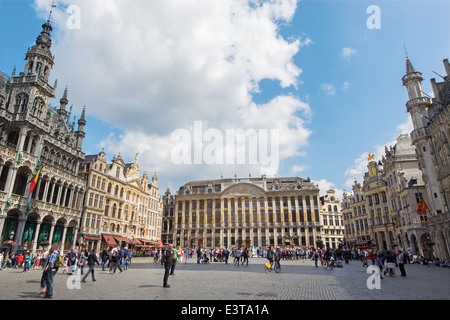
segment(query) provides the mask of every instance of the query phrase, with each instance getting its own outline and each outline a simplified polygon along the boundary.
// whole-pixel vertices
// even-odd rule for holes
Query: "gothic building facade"
[[[24,71],[16,75],[15,67],[11,77],[0,75],[2,83],[0,91],[0,236],[3,243],[10,241],[15,249],[23,247],[34,251],[55,243],[62,249],[69,249],[76,245],[82,212],[82,203],[85,191],[85,181],[76,173],[85,156],[82,150],[82,144],[85,136],[84,129],[86,122],[84,108],[78,123],[70,123],[70,110],[67,110],[68,100],[68,91],[66,87],[58,107],[51,107],[50,102],[55,96],[57,82],[49,84],[50,72],[54,64],[54,57],[51,51],[51,23],[47,21],[33,46],[26,51]],[[31,194],[30,183],[39,172],[39,178]]]
[[[387,195],[390,208],[395,226],[394,243],[396,249],[410,250],[417,255],[423,255],[429,259],[431,252],[427,240],[429,211],[418,214],[419,203],[422,198],[427,204],[429,201],[422,178],[422,172],[420,171],[415,149],[411,142],[411,137],[407,134],[402,134],[397,138],[397,143],[389,148],[385,147],[385,154],[382,159],[383,169],[387,186]]]
[[[428,227],[427,244],[432,247],[432,254],[436,257],[450,259],[450,155],[450,114],[449,110],[450,102],[450,65],[448,59],[443,60],[446,75],[441,83],[431,78],[431,85],[433,90],[434,98],[431,99],[424,94],[422,86],[423,77],[421,72],[415,70],[409,58],[407,56],[406,73],[402,79],[402,83],[406,87],[409,99],[406,104],[406,110],[410,113],[414,128],[411,134],[412,143],[415,147],[428,199]]]

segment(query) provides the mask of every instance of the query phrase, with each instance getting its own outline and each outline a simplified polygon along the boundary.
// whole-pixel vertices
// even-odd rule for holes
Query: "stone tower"
[[[411,114],[414,129],[411,134],[412,144],[416,147],[416,151],[419,159],[420,168],[423,174],[423,178],[427,186],[428,198],[431,199],[431,203],[427,204],[433,214],[442,212],[443,208],[443,204],[440,190],[437,184],[436,173],[433,156],[434,152],[433,147],[429,142],[430,136],[428,129],[428,125],[434,112],[431,100],[424,95],[422,85],[423,78],[422,73],[415,70],[408,56],[406,62],[406,73],[402,79],[403,84],[407,89],[409,99],[406,104],[407,111]]]

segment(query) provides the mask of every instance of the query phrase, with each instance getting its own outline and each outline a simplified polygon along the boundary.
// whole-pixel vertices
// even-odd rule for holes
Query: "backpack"
[[[58,268],[63,266],[64,265],[64,261],[62,256],[61,256],[58,252],[57,257],[54,263],[54,267]]]

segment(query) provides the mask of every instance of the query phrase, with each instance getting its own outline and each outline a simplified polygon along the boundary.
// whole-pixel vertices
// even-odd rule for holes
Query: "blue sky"
[[[65,84],[69,85],[69,105],[74,102],[74,113],[80,115],[83,104],[87,106],[86,138],[83,149],[86,154],[97,154],[104,145],[109,156],[121,152],[126,161],[133,161],[135,153],[141,153],[141,169],[158,173],[161,189],[170,184],[172,192],[188,180],[220,177],[221,172],[230,177],[233,170],[243,177],[249,176],[246,168],[190,166],[176,167],[162,165],[164,157],[159,152],[171,131],[199,119],[218,128],[227,126],[216,119],[222,118],[220,102],[242,89],[229,83],[245,82],[249,73],[259,85],[259,92],[248,91],[249,101],[244,102],[246,94],[230,101],[245,106],[270,104],[276,97],[289,96],[306,104],[308,108],[293,108],[285,119],[302,121],[301,127],[311,133],[300,138],[300,130],[291,130],[293,149],[299,156],[282,158],[278,176],[300,176],[318,181],[322,188],[332,187],[338,190],[349,189],[349,180],[362,180],[365,153],[373,152],[396,139],[402,128],[408,128],[406,109],[407,93],[401,82],[406,68],[404,44],[415,68],[423,73],[425,92],[431,94],[429,78],[439,78],[433,71],[444,74],[442,60],[450,57],[450,39],[444,35],[450,30],[450,2],[446,1],[292,1],[271,7],[271,13],[257,15],[262,30],[277,26],[276,34],[261,34],[240,19],[238,27],[245,33],[255,34],[271,44],[254,50],[262,57],[266,50],[277,49],[281,61],[249,65],[246,73],[239,73],[243,65],[237,65],[216,74],[201,72],[191,78],[191,53],[180,35],[185,27],[195,23],[195,19],[177,18],[176,1],[168,1],[166,6],[149,1],[144,6],[162,16],[174,19],[171,25],[159,20],[149,11],[150,28],[142,22],[137,22],[140,9],[125,11],[117,0],[116,7],[104,9],[100,1],[66,1],[57,1],[58,6],[54,16],[53,49],[56,59],[50,83],[58,77],[59,87],[53,105],[57,105]],[[19,73],[24,67],[24,57],[27,47],[32,45],[40,31],[51,1],[2,1],[0,5],[0,38],[3,44],[0,50],[0,69],[10,75],[15,65]],[[145,90],[129,83],[139,75],[139,63],[117,62],[117,56],[138,55],[147,50],[150,66],[142,79],[151,79]],[[73,3],[81,7],[81,30],[64,30],[66,8]],[[197,92],[196,83],[170,86],[174,78],[198,79],[204,75],[208,79],[218,79],[218,85]],[[212,38],[208,31],[199,32],[199,38],[192,38],[193,47],[224,48],[224,44]],[[380,7],[381,28],[372,30],[367,28],[367,9],[371,4]],[[212,6],[205,6],[205,13],[194,7],[192,15],[209,26],[211,17],[222,17]],[[93,88],[96,84],[91,78],[97,78],[112,87],[125,89],[117,97],[105,87]],[[226,38],[231,27],[224,22],[211,34]],[[156,39],[165,39],[174,45],[153,47],[146,37],[153,37],[154,32]],[[254,58],[238,40],[232,45],[241,56]],[[209,71],[217,65],[213,53],[202,58]],[[127,38],[116,38],[122,24],[126,26]],[[131,48],[128,52],[112,41],[120,39]],[[136,47],[131,47],[130,35],[137,35]],[[283,68],[290,63],[302,71],[299,75],[289,67]],[[301,39],[295,54],[291,52],[296,39]],[[203,96],[212,109],[201,106]],[[174,108],[181,102],[186,101],[185,109]],[[164,88],[157,94],[151,95],[153,88]],[[133,109],[137,104],[148,104],[143,109]],[[188,111],[190,107],[197,117],[190,118]],[[167,87],[162,79],[171,74]],[[108,63],[110,55],[116,60],[114,65]],[[111,14],[98,14],[99,7]],[[172,63],[166,63],[167,56],[173,57]],[[268,109],[260,108],[261,118]],[[119,77],[109,74],[115,68]],[[192,55],[203,51],[192,48]],[[203,112],[213,114],[203,117],[198,115]],[[279,20],[269,19],[279,13]],[[93,63],[88,68],[81,61]],[[162,119],[154,114],[168,114]],[[247,12],[239,8],[238,16]],[[178,53],[177,48],[185,50],[183,55]],[[104,21],[115,21],[113,27]],[[136,7],[145,4],[136,0]],[[94,75],[87,72],[98,68]],[[140,95],[149,97],[139,101]],[[289,84],[285,87],[281,86],[282,81]],[[195,97],[188,95],[195,91]]]

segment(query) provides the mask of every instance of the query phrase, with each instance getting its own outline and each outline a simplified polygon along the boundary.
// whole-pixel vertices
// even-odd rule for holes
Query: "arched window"
[[[16,96],[15,107],[15,112],[18,113],[24,113],[27,111],[27,107],[29,100],[29,96],[25,93],[20,93],[20,94]]]
[[[33,102],[33,105],[31,110],[31,114],[36,117],[39,118],[41,118],[43,113],[45,101],[40,97],[36,97]]]
[[[114,219],[116,216],[117,205],[115,203],[112,208],[112,215],[111,215]]]
[[[33,61],[30,61],[28,67],[28,75],[31,75],[32,74],[33,66]]]
[[[28,168],[24,167],[20,167],[16,175],[15,185],[14,186],[13,193],[24,197],[26,189],[28,180],[29,172]]]

